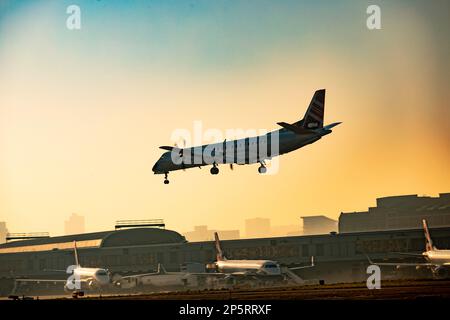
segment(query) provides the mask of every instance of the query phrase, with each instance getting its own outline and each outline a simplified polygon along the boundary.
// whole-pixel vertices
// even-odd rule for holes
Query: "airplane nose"
[[[157,161],[152,168],[152,171],[156,173],[158,170],[159,163]]]

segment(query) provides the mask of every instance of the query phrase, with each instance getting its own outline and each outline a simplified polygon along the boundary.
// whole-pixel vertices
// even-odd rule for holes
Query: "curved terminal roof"
[[[12,253],[69,249],[73,249],[73,241],[77,241],[77,247],[81,248],[96,247],[109,247],[132,246],[182,243],[187,242],[185,238],[177,232],[169,230],[153,228],[132,228],[113,231],[98,232],[54,237],[34,239],[20,241],[16,241],[0,244],[0,253]]]
[[[143,245],[160,244],[166,244],[179,243],[186,242],[185,238],[177,232],[169,230],[164,229],[150,228],[137,228],[135,229],[127,229],[111,232],[104,237],[102,241],[101,247],[135,246]]]

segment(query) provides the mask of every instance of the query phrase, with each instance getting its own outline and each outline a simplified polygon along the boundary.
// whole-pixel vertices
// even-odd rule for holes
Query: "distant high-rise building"
[[[192,231],[187,232],[183,234],[188,241],[205,241],[210,240],[208,232],[208,228],[206,225],[203,225],[199,226],[194,226],[194,230]]]
[[[0,243],[4,243],[6,242],[6,238],[8,231],[8,229],[6,227],[6,222],[0,222]]]
[[[266,218],[252,218],[254,219],[249,219],[245,220],[245,225],[246,237],[249,238],[257,238],[270,237],[271,235],[271,226],[270,219]]]
[[[316,216],[307,216],[301,217],[303,220],[303,235],[326,234],[333,232],[337,232],[338,226],[338,222],[323,215],[318,215]]]
[[[220,238],[220,240],[228,240],[239,239],[240,237],[240,231],[238,230],[215,230],[213,231],[217,232]]]
[[[376,199],[377,207],[368,207],[368,211],[361,212],[341,213],[339,220],[339,233],[349,232],[372,231],[394,230],[405,229],[418,229],[422,228],[422,219],[426,219],[430,227],[446,227],[450,226],[450,193],[442,193],[437,197],[410,195],[384,197]]]
[[[85,232],[85,218],[82,216],[75,213],[72,213],[68,220],[65,221],[65,233],[66,235],[75,234],[80,234]]]
[[[273,237],[294,236],[298,236],[302,234],[301,233],[300,225],[283,225],[279,226],[272,226],[271,228],[270,235]]]
[[[239,230],[211,230],[205,225],[200,226],[195,226],[193,231],[186,232],[183,234],[188,241],[196,242],[197,241],[209,241],[214,240],[214,232],[218,232],[219,236],[221,240],[227,240],[238,239],[240,238],[240,234]]]

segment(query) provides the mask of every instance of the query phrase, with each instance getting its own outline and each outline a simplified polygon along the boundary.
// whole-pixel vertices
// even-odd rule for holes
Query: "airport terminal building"
[[[438,197],[411,195],[394,196],[384,197],[376,199],[376,207],[369,207],[367,211],[357,212],[342,212],[339,218],[339,233],[368,231],[395,230],[420,228],[422,219],[426,219],[430,226],[441,226],[450,227],[450,193],[440,193]]]
[[[130,228],[120,230],[17,241],[0,244],[0,295],[8,295],[14,285],[14,278],[66,278],[66,274],[52,272],[47,270],[64,270],[70,265],[74,265],[73,241],[77,241],[81,265],[87,267],[106,267],[111,273],[113,278],[115,274],[124,275],[155,271],[159,262],[169,271],[179,271],[181,265],[188,263],[206,264],[215,261],[215,249],[213,241],[197,242],[187,242],[183,236],[174,231],[156,228]],[[316,267],[298,271],[298,275],[304,279],[323,279],[326,283],[363,281],[367,279],[366,269],[369,264],[366,255],[370,256],[373,260],[388,258],[395,261],[410,261],[410,257],[394,255],[393,252],[423,252],[425,245],[423,229],[338,233],[318,235],[232,240],[222,241],[222,248],[229,259],[273,259],[286,266],[297,266],[309,264],[311,256],[315,257]],[[406,277],[410,278],[431,277],[431,273],[410,268],[403,270],[388,267],[383,273],[384,279]],[[450,226],[430,229],[435,245],[439,248],[450,248]]]

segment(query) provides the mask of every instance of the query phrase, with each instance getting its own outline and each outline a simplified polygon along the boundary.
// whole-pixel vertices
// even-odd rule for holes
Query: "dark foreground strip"
[[[3,314],[12,314],[16,318],[21,315],[33,318],[37,315],[44,319],[64,319],[68,317],[75,317],[79,319],[107,319],[111,316],[115,319],[156,319],[160,320],[173,319],[303,319],[307,318],[311,319],[329,317],[333,319],[364,319],[368,318],[389,319],[396,317],[400,319],[414,319],[420,316],[427,316],[428,310],[445,310],[450,303],[450,299],[445,299],[438,297],[429,297],[405,300],[276,300],[218,301],[210,300],[206,301],[190,300],[177,301],[167,300],[162,301],[150,300],[104,300],[98,299],[60,300],[0,301],[0,309]]]

